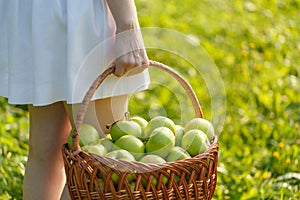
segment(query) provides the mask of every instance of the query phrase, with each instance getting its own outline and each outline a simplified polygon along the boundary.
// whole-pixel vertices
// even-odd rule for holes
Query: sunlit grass
[[[300,100],[299,58],[300,48],[300,39],[299,32],[300,22],[298,16],[300,5],[299,0],[277,1],[258,0],[248,1],[224,1],[220,0],[200,1],[189,0],[183,1],[176,0],[166,1],[150,0],[152,1],[138,0],[137,4],[140,22],[142,27],[162,27],[172,29],[191,36],[202,45],[217,65],[222,76],[226,91],[226,119],[220,138],[218,183],[213,199],[300,199]],[[21,199],[22,183],[28,145],[28,115],[27,111],[7,105],[6,101],[0,98],[0,199]],[[178,89],[176,83],[166,78],[161,79],[162,73],[156,76],[159,80],[163,80],[168,87],[151,87],[148,93],[132,97],[130,103],[130,112],[149,118],[149,111],[153,115],[166,114],[178,123],[182,120],[178,106],[181,100],[176,100],[171,91],[175,90],[179,98],[186,99],[184,92]],[[211,118],[210,97],[205,87],[203,80],[193,73],[188,73],[189,63],[179,56],[153,49],[148,51],[149,57],[167,64],[179,70],[194,87],[205,112]],[[187,101],[186,102],[183,118],[195,116]]]

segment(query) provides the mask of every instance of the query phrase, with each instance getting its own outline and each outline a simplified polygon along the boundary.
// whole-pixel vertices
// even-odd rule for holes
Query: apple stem
[[[112,125],[113,124],[107,124],[105,125],[108,130],[109,130]]]
[[[124,116],[125,114],[125,120],[127,121],[131,121],[130,112],[125,112]]]

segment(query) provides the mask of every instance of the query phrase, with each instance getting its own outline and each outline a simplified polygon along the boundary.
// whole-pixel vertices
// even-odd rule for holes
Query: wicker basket
[[[79,145],[79,138],[80,130],[87,107],[95,91],[108,75],[114,73],[114,69],[112,66],[102,73],[94,82],[90,88],[83,101],[76,119],[76,128],[73,138],[72,148],[69,149],[67,143],[63,147],[63,153],[68,189],[72,199],[133,199],[211,199],[215,189],[217,178],[218,144],[216,136],[206,152],[200,154],[192,158],[160,164],[146,164],[139,162],[130,162],[99,156],[82,151]],[[182,76],[169,67],[156,61],[150,61],[150,66],[154,66],[167,72],[175,78],[183,87],[192,101],[196,116],[203,118],[203,114],[199,103],[191,87]],[[116,174],[119,178],[117,184],[113,178]],[[128,181],[131,178],[132,182]]]

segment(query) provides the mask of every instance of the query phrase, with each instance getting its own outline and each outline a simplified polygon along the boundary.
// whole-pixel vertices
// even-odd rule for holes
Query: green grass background
[[[152,0],[136,0],[141,27],[156,27],[172,29],[188,36],[205,49],[218,68],[224,84],[226,96],[226,118],[219,140],[220,144],[218,182],[214,199],[300,199],[300,100],[300,39],[299,32],[300,22],[299,18],[300,0],[263,0],[241,1],[206,0],[202,1],[188,0],[183,1],[175,0],[164,1]],[[28,148],[28,113],[25,107],[7,105],[6,99],[0,97],[0,199],[22,199],[22,184]],[[129,109],[132,113],[140,115],[148,119],[152,116],[159,115],[166,115],[178,123],[183,123],[189,118],[195,116],[188,101],[186,107],[178,106],[186,97],[183,91],[177,89],[178,84],[155,70],[150,70],[156,81],[164,83],[160,85],[153,85],[147,91],[131,96]],[[150,59],[157,60],[169,65],[180,71],[193,87],[208,119],[216,117],[211,111],[211,98],[204,80],[196,73],[190,71],[191,63],[179,55],[157,49],[147,49]],[[165,40],[171,47],[177,45],[176,41],[169,41]]]

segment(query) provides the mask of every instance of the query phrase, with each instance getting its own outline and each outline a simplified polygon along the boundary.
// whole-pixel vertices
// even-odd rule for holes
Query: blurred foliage
[[[226,90],[226,119],[220,138],[220,154],[218,183],[215,194],[214,199],[300,199],[300,128],[300,88],[299,69],[300,38],[299,33],[300,21],[298,17],[300,2],[295,0],[281,1],[222,1],[218,0],[202,1],[161,1],[155,0],[149,1],[141,0],[137,2],[140,22],[142,27],[160,27],[174,29],[194,38],[209,54],[220,70]],[[172,93],[176,87],[173,83],[168,86],[169,92],[164,87],[156,89],[157,85],[150,86],[150,90],[132,97],[131,110],[147,118],[150,113],[166,115],[178,122],[185,121],[180,117],[187,118],[194,115],[191,109],[185,108],[192,106],[186,101],[186,97],[179,97],[177,92]],[[210,112],[210,97],[203,81],[198,74],[190,74],[187,69],[191,67],[189,63],[182,58],[171,53],[159,50],[151,49],[148,54],[151,59],[163,62],[181,72],[194,88],[205,113],[208,118],[214,118]],[[159,72],[152,70],[152,75],[156,83]],[[166,78],[161,78],[164,86],[169,84]],[[186,107],[181,107],[179,102],[184,102]],[[176,45],[177,41],[171,41],[170,44]],[[156,106],[152,107],[155,101]]]
[[[22,187],[23,179],[27,157],[28,145],[28,131],[29,133],[28,113],[21,108],[13,106],[9,106],[6,99],[0,97],[0,199],[22,199]]]
[[[299,72],[300,54],[299,18],[300,0],[288,0],[284,1],[270,0],[235,1],[209,0],[197,1],[191,0],[181,1],[177,0],[163,1],[154,0],[150,1],[142,0],[136,0],[141,27],[158,27],[176,30],[186,35],[196,43],[204,48],[215,63],[221,73],[226,92],[226,114],[225,123],[219,139],[220,143],[218,177],[218,184],[215,192],[214,199],[300,199],[300,108],[300,85]],[[0,145],[0,199],[21,199],[21,188],[27,151],[28,127],[28,115],[27,111],[18,107],[8,106],[6,100],[0,99]],[[150,69],[151,77],[154,82],[147,91],[137,93],[131,96],[129,107],[131,113],[141,115],[147,119],[157,115],[164,115],[169,117],[177,123],[183,124],[190,118],[194,116],[193,109],[185,93],[173,79],[155,69]],[[159,61],[173,67],[183,75],[193,87],[203,108],[206,117],[210,119],[218,117],[211,112],[211,98],[206,83],[198,73],[192,70],[192,63],[185,57],[160,49],[147,49],[150,59]],[[165,43],[177,48],[177,42],[171,39]]]

